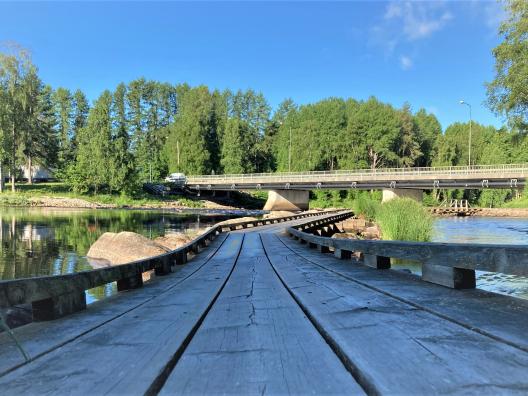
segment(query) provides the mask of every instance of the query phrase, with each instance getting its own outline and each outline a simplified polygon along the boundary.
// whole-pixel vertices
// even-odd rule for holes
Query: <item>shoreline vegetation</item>
[[[181,195],[174,195],[166,197],[157,196],[144,192],[131,195],[119,194],[94,194],[73,192],[66,183],[55,182],[53,183],[38,183],[34,184],[20,183],[16,185],[16,192],[6,191],[0,194],[0,207],[46,207],[92,209],[168,209],[172,210],[179,209],[224,209],[229,210],[243,207],[247,209],[261,209],[265,202],[261,196],[254,196],[242,193],[232,193],[230,199],[222,198],[189,196]]]
[[[0,207],[40,207],[63,208],[92,209],[148,209],[178,210],[197,209],[227,210],[244,209],[257,210],[263,207],[267,197],[264,192],[234,193],[230,199],[209,197],[201,197],[178,195],[166,197],[155,196],[144,192],[133,196],[112,194],[85,194],[73,192],[66,183],[55,182],[53,183],[38,183],[34,184],[18,183],[16,192],[6,191],[0,195]],[[381,191],[338,191],[322,190],[311,193],[310,204],[310,209],[322,209],[335,208],[352,209],[357,213],[362,214],[367,220],[374,221],[375,213],[381,201]],[[482,206],[477,216],[482,217],[515,217],[528,218],[528,199],[523,197],[504,204],[500,207],[487,208]],[[423,204],[424,208],[440,206],[438,202],[432,201],[426,193]]]

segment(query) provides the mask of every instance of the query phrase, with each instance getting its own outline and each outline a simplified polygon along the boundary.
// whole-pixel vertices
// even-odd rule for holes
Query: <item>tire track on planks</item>
[[[435,310],[422,305],[402,297],[396,295],[362,281],[361,281],[320,264],[300,254],[287,245],[282,239],[276,235],[274,235],[283,245],[295,255],[308,262],[325,270],[348,280],[401,302],[410,305],[415,308],[419,309],[471,331],[492,339],[495,341],[500,342],[524,352],[528,352],[528,348],[517,344],[480,328],[476,327],[457,319],[453,318]]]
[[[200,327],[225,287],[233,272],[238,262],[244,243],[245,235],[243,235],[236,258],[226,278],[206,309],[195,324],[173,356],[167,363],[159,375],[153,381],[145,393],[146,396],[153,396],[158,394],[162,388],[178,362],[190,343],[192,339]]]
[[[286,283],[276,268],[268,254],[268,251],[262,240],[262,235],[258,234],[266,257],[276,275],[283,286],[295,302],[303,312],[316,330],[326,342],[342,363],[346,370],[351,374],[354,379],[368,395],[381,395],[375,384],[370,381],[367,376],[365,376],[356,364],[348,358],[339,345],[326,331],[301,301],[297,297]]]
[[[0,374],[0,378],[56,350],[68,344],[113,321],[142,306],[156,298],[166,293],[186,280],[197,272],[211,260],[228,239],[229,235],[208,255],[206,260],[198,267],[193,271],[170,286],[165,289],[160,293],[150,297],[138,304],[124,311],[119,314],[92,327],[63,342],[57,344],[52,347],[32,356],[30,360],[17,364],[1,373]]]

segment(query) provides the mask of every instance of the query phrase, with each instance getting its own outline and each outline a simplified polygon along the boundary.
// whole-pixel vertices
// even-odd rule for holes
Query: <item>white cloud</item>
[[[403,70],[408,70],[413,66],[413,62],[411,58],[407,56],[403,55],[400,58],[400,65]]]
[[[387,5],[385,12],[384,19],[390,23],[391,22],[402,32],[404,37],[410,41],[429,37],[433,33],[443,28],[453,17],[449,11],[445,10],[441,3],[433,2],[412,2],[408,1],[403,3],[398,3],[392,2]]]
[[[377,24],[370,29],[370,44],[379,47],[383,49],[387,58],[392,58],[396,53],[400,66],[404,70],[408,70],[413,67],[413,60],[407,55],[401,53],[404,46],[406,51],[414,51],[417,41],[424,40],[445,28],[454,17],[449,8],[449,2],[443,1],[391,1],[385,7],[382,17]]]

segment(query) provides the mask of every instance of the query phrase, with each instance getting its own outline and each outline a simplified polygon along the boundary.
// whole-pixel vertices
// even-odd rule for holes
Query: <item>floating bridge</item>
[[[305,172],[238,174],[192,176],[187,179],[187,187],[196,191],[237,190],[270,190],[268,201],[264,209],[269,210],[303,210],[308,208],[309,191],[319,189],[340,189],[383,190],[384,200],[405,196],[421,200],[423,190],[443,188],[477,189],[500,188],[523,188],[528,176],[528,164],[509,164],[505,165],[486,165],[376,169],[372,170],[349,170]]]
[[[0,308],[32,303],[35,322],[14,330],[17,343],[5,332],[0,335],[0,387],[2,395],[58,394],[91,395],[254,394],[526,394],[528,390],[528,301],[475,289],[475,269],[528,276],[528,246],[427,243],[333,239],[329,236],[339,231],[339,223],[354,215],[350,212],[326,212],[216,226],[184,247],[163,255],[123,265],[67,275],[0,282]],[[116,280],[119,294],[86,306],[84,290]],[[392,258],[410,259],[422,263],[422,277],[390,269]],[[154,269],[156,279],[143,285],[141,273]]]

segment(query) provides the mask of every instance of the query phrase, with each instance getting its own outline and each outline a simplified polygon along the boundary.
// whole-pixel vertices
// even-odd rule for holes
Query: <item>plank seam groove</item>
[[[152,296],[140,303],[113,317],[67,340],[56,345],[51,348],[41,352],[34,356],[28,361],[23,362],[8,369],[0,374],[0,378],[44,356],[68,344],[113,321],[138,308],[169,291],[180,284],[198,271],[211,260],[228,238],[228,235],[214,251],[214,254],[210,254],[206,261],[203,262],[200,266],[183,278],[179,280],[159,294]]]
[[[520,350],[524,352],[528,352],[528,348],[522,346],[494,334],[453,318],[452,318],[437,311],[393,294],[378,288],[326,267],[313,261],[305,256],[298,253],[285,244],[283,240],[276,236],[284,246],[294,254],[307,261],[325,270],[348,280],[375,291],[424,311],[474,332],[510,346]]]
[[[264,252],[264,253],[274,272],[283,286],[305,315],[317,331],[326,342],[342,363],[346,369],[354,379],[368,395],[380,395],[381,393],[371,381],[361,371],[354,362],[349,359],[340,347],[319,323],[294,294],[285,282],[275,267],[268,254],[267,249],[262,240],[262,236],[259,232],[259,236]]]
[[[238,252],[231,269],[224,282],[194,326],[192,328],[174,354],[169,360],[158,376],[153,381],[145,393],[145,396],[153,396],[158,394],[164,385],[193,338],[219,297],[231,276],[236,266],[244,244],[245,235],[243,235]]]

